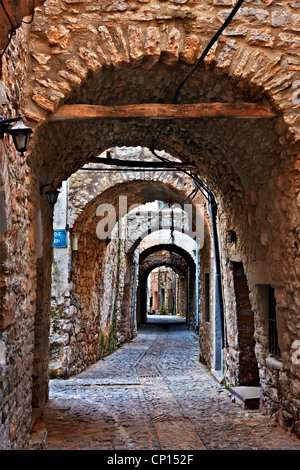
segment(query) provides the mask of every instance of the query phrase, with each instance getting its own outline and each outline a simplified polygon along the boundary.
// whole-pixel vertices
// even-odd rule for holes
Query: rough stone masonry
[[[0,114],[9,119],[21,111],[34,131],[30,150],[24,159],[17,155],[8,134],[0,141],[1,159],[0,202],[1,225],[0,402],[0,447],[6,449],[28,449],[33,417],[41,414],[48,396],[48,366],[53,228],[53,208],[47,204],[45,194],[40,194],[40,185],[54,182],[57,188],[91,158],[115,146],[150,147],[161,128],[160,120],[55,120],[55,114],[64,104],[111,105],[150,103],[170,103],[178,85],[233,6],[233,1],[143,1],[71,2],[64,0],[49,0],[35,9],[34,19],[18,29],[2,59]],[[183,89],[179,99],[183,103],[267,103],[275,113],[274,118],[254,119],[211,118],[171,120],[158,148],[183,161],[195,163],[198,175],[214,193],[218,204],[218,228],[221,251],[226,342],[222,351],[224,377],[229,384],[238,385],[240,381],[241,349],[233,263],[241,263],[247,280],[249,302],[253,313],[255,348],[262,397],[261,404],[286,429],[299,434],[300,390],[299,355],[299,308],[300,304],[299,231],[299,4],[294,1],[246,0],[238,14],[211,51],[204,64]],[[271,357],[269,350],[269,289],[274,289],[280,358]],[[202,357],[208,362],[215,353],[209,332],[204,323],[206,350]],[[0,30],[1,48],[7,43],[7,17]],[[31,12],[21,0],[21,12]],[[230,242],[229,231],[236,233],[235,241]],[[12,18],[17,28],[21,21]],[[134,194],[134,183],[129,190]]]

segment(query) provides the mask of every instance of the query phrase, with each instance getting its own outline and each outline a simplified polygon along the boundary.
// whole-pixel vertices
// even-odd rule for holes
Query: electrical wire
[[[0,0],[0,3],[10,23],[11,27],[11,29],[8,41],[5,47],[0,55],[0,64],[1,66],[2,59],[11,41],[12,37],[15,33],[15,28],[10,17],[2,0]]]
[[[196,187],[190,194],[187,194],[189,195],[184,198],[186,199],[183,199],[182,203],[186,201],[186,200],[192,196],[192,199],[195,197],[198,191]]]
[[[12,37],[15,33],[15,28],[9,14],[8,13],[5,6],[3,2],[3,0],[0,0],[0,3],[9,21],[11,26],[11,30],[10,32],[8,41],[6,45],[0,55],[0,65],[2,61],[2,59],[11,41]],[[34,19],[35,9],[35,0],[33,0],[33,8],[31,20],[27,21],[22,20],[22,23],[26,24],[30,24],[32,23]]]
[[[172,104],[176,103],[181,90],[187,81],[203,62],[205,58],[224,30],[232,20],[244,2],[244,0],[238,0],[228,17],[210,41],[202,54],[179,85],[174,96]],[[214,232],[216,229],[215,225],[216,225],[215,217],[217,210],[217,205],[213,193],[209,190],[198,176],[197,174],[179,169],[184,173],[192,178],[196,188],[196,193],[192,192],[194,198],[199,190],[209,202],[213,229]],[[224,326],[221,328],[222,346],[223,349],[225,343],[223,301],[222,286],[219,256],[219,250],[217,237],[213,235],[215,248],[215,252],[216,264],[218,290],[218,294],[220,305],[220,312],[221,324]],[[168,160],[162,157],[155,152],[155,149],[165,130],[169,120],[165,120],[161,130],[153,145],[151,146],[150,150],[159,160],[166,161]],[[204,191],[208,194],[206,195],[203,191]]]
[[[176,104],[181,90],[189,79],[202,64],[213,46],[217,41],[225,29],[230,23],[241,7],[245,0],[238,0],[236,4],[232,10],[227,18],[209,42],[205,49],[198,60],[196,62],[191,68],[179,85],[176,91],[173,99],[171,104]],[[195,173],[191,173],[186,170],[178,170],[183,172],[192,178],[195,184],[199,191],[211,202],[215,199],[210,196],[212,195],[211,191],[207,188]],[[155,150],[158,143],[161,139],[168,123],[168,120],[165,120],[161,129],[158,135],[150,149],[153,154],[157,158],[162,161],[167,161],[169,160],[159,155]],[[208,198],[201,189],[202,187],[208,194]]]
[[[181,90],[185,84],[188,80],[201,65],[213,46],[219,38],[225,29],[230,23],[238,11],[241,7],[245,0],[238,0],[236,4],[227,18],[218,30],[210,41],[203,52],[200,57],[189,71],[183,80],[182,80],[177,89],[171,104],[176,104]],[[161,138],[167,124],[169,120],[165,120],[161,130],[153,145],[150,150],[155,151],[157,144]]]
[[[33,4],[32,17],[29,21],[22,21],[22,23],[26,24],[30,24],[32,23],[34,19],[35,9],[35,0],[33,0]]]

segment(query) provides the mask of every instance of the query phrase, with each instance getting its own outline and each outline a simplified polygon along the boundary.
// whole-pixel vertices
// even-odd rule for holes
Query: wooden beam
[[[168,161],[170,162],[147,161],[143,161],[123,160],[112,158],[91,157],[89,160],[89,163],[98,163],[102,164],[115,166],[119,167],[140,168],[156,168],[162,169],[167,168],[165,169],[175,168],[195,169],[197,168],[194,164],[181,162],[174,162]]]
[[[76,104],[64,105],[60,107],[56,113],[50,119],[54,121],[63,120],[106,119],[140,118],[153,119],[174,119],[197,118],[252,118],[256,119],[263,118],[272,118],[276,116],[269,106],[264,104],[252,103],[246,103],[211,103],[189,104],[140,104],[132,105],[110,106]]]

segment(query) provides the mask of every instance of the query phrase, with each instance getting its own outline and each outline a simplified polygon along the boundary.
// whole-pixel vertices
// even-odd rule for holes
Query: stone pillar
[[[66,361],[68,356],[66,347],[69,341],[68,326],[70,322],[69,317],[70,297],[69,274],[69,270],[71,262],[71,240],[69,231],[66,230],[68,225],[68,181],[64,181],[55,207],[53,224],[54,232],[54,242],[52,272],[51,299],[51,318],[50,341],[50,373],[61,373],[62,368],[68,369]],[[61,327],[63,322],[65,322],[64,328]]]
[[[63,181],[61,191],[55,206],[53,225],[54,231],[54,244],[53,255],[52,278],[52,308],[58,308],[63,305],[67,307],[69,298],[69,287],[68,276],[71,253],[71,241],[69,233],[67,230],[68,222],[68,181]]]

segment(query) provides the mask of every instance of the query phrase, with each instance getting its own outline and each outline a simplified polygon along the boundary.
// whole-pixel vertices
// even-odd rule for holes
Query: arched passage
[[[266,265],[269,251],[261,240],[252,239],[265,230],[261,227],[266,223],[266,219],[261,218],[259,230],[253,230],[249,236],[249,225],[255,226],[258,222],[255,217],[255,207],[263,202],[265,209],[267,204],[265,188],[273,187],[280,159],[278,141],[278,137],[270,121],[253,122],[244,121],[234,125],[234,132],[229,119],[225,121],[230,133],[224,133],[224,125],[207,120],[203,120],[197,128],[197,133],[191,137],[186,122],[171,125],[165,148],[180,149],[181,159],[191,153],[198,155],[196,159],[200,174],[208,181],[219,197],[219,205],[223,217],[221,231],[224,236],[226,229],[234,226],[238,235],[238,240],[242,242],[239,248],[240,252],[236,256],[243,256],[241,253],[246,245],[248,261],[259,259],[258,272]],[[134,137],[130,121],[119,122],[116,127],[109,122],[101,122],[101,129],[97,122],[91,127],[83,123],[82,130],[91,147],[94,133],[108,138],[103,145],[110,146],[117,144],[115,138],[117,128],[118,141],[125,145],[135,145],[143,140],[150,147],[149,134],[149,127],[156,132],[159,128],[142,122],[134,123],[134,129],[137,133],[138,139]],[[238,135],[247,136],[247,141],[255,142],[255,146],[246,146],[246,151],[250,153],[245,159],[239,174],[239,162],[240,144],[235,141]],[[133,182],[128,185],[128,197],[134,202],[132,195],[146,194],[148,186],[149,200],[154,200],[154,195],[145,181],[137,192],[137,186]],[[77,166],[86,162],[80,145],[76,134],[75,140],[72,139],[72,145],[76,145],[77,149],[73,146],[72,150],[73,160],[72,167]],[[214,144],[217,142],[218,131],[222,142],[226,136],[226,157],[222,145],[211,149],[211,142],[203,143],[203,136],[212,135],[212,126],[214,130]],[[262,170],[262,162],[259,163],[260,173],[256,175],[258,164],[255,160],[255,155],[265,155],[263,166],[267,165],[266,171]],[[60,128],[69,135],[74,123],[65,122]],[[260,197],[249,185],[252,176],[259,188]],[[272,259],[269,265],[270,273],[267,272],[263,283],[270,283],[272,263],[276,260]],[[179,141],[186,141],[188,135],[189,145],[183,151]],[[163,189],[158,199],[171,199]],[[112,201],[109,189],[106,194],[108,204]],[[241,200],[245,201],[244,212],[240,212]],[[54,122],[48,125],[54,130],[58,124]],[[253,278],[254,285],[257,271],[255,266]],[[227,155],[231,155],[233,161],[227,162]],[[87,150],[88,156],[94,155],[94,151]],[[80,159],[75,163],[77,156],[80,148]],[[272,179],[268,179],[267,175],[272,173]],[[234,171],[232,162],[236,162]],[[286,152],[281,147],[282,155]],[[158,181],[157,188],[162,185]],[[272,243],[268,238],[268,246]],[[173,141],[170,147],[168,141]],[[270,225],[266,231],[270,231]]]
[[[267,284],[276,281],[279,289],[285,289],[286,281],[285,276],[278,277],[278,266],[282,264],[270,254],[274,252],[270,247],[278,246],[273,216],[266,218],[265,213],[280,213],[276,197],[284,191],[280,175],[285,173],[285,165],[294,161],[297,153],[296,146],[286,140],[284,127],[273,118],[257,120],[207,119],[170,122],[168,132],[159,146],[187,161],[193,160],[198,168],[198,173],[215,193],[218,200],[220,215],[220,230],[225,248],[225,232],[233,227],[237,234],[238,245],[233,246],[237,252],[233,253],[231,249],[223,255],[223,264],[228,257],[243,258],[246,273],[250,276],[253,288],[250,292],[254,292],[259,274],[265,270],[265,277],[258,281]],[[88,121],[46,121],[38,130],[36,140],[36,148],[45,148],[44,156],[45,165],[41,176],[56,180],[59,185],[60,180],[87,162],[90,157],[96,155],[104,149],[117,145],[150,145],[161,126],[155,121],[109,120]],[[214,60],[214,64],[205,68],[202,74],[186,88],[184,96],[185,101],[193,101],[198,90],[204,101],[221,101],[226,96],[227,102],[250,101],[262,96],[262,88],[257,95],[257,88],[243,79],[237,86],[238,76],[226,76],[227,71]],[[89,96],[89,103],[94,104],[90,90],[109,76],[112,84],[108,90],[118,90],[118,86],[129,83],[135,75],[135,63],[130,63],[122,69],[115,69],[104,66],[96,73],[87,76],[81,89],[68,97],[70,105]],[[179,61],[169,65],[162,61],[158,61],[147,69],[147,101],[157,101],[156,90],[149,83],[155,83],[154,77],[166,76],[169,83],[174,84],[186,69],[186,63]],[[126,95],[127,103],[135,102],[137,87],[131,87]],[[286,239],[287,228],[287,211],[282,216],[282,240]],[[110,104],[116,95],[107,90],[107,94],[100,103]],[[45,145],[46,141],[54,135],[59,135],[60,139],[54,139],[51,147]],[[136,185],[132,183],[130,194],[136,194]],[[64,158],[58,161],[62,147],[64,151]],[[284,241],[278,255],[282,259]],[[55,162],[50,169],[47,165],[47,161]],[[252,79],[256,72],[251,71],[249,75]],[[257,297],[254,293],[253,306],[257,301]],[[164,91],[170,92],[169,86],[165,86]],[[33,152],[31,165],[35,165]],[[230,286],[229,275],[225,282]],[[145,182],[142,191],[147,191]]]
[[[32,394],[31,377],[35,380],[34,403],[43,404],[47,395],[47,337],[50,300],[50,271],[52,247],[52,211],[40,197],[39,185],[54,179],[58,185],[92,155],[97,154],[113,142],[123,145],[150,140],[150,133],[158,131],[158,125],[111,122],[98,125],[49,122],[54,112],[68,99],[71,105],[84,99],[89,103],[114,103],[115,99],[124,104],[135,103],[142,96],[145,102],[170,101],[177,79],[196,58],[231,7],[219,2],[210,5],[163,3],[160,17],[152,2],[140,3],[131,11],[129,5],[105,4],[91,12],[91,4],[48,4],[38,10],[30,29],[30,45],[20,30],[13,44],[15,49],[5,58],[3,76],[9,100],[7,112],[19,111],[27,100],[26,115],[34,124],[36,137],[29,169],[17,158],[7,142],[1,143],[5,197],[4,207],[8,230],[3,226],[2,255],[4,269],[0,276],[3,289],[3,310],[1,314],[1,337],[6,349],[1,351],[1,373],[7,380],[13,365],[17,371],[13,390],[4,406],[13,410],[5,419],[5,431],[9,430],[8,447],[26,442],[30,409],[24,406],[22,431],[14,432],[16,420],[11,403],[17,403],[20,389],[28,391],[23,403],[27,405]],[[231,260],[243,264],[249,287],[249,295],[254,314],[262,377],[271,379],[264,384],[266,408],[271,412],[279,405],[272,400],[274,388],[284,409],[286,401],[295,414],[300,410],[295,392],[299,387],[297,367],[293,360],[298,337],[299,298],[298,289],[298,186],[299,125],[297,104],[293,101],[294,80],[298,79],[298,40],[295,31],[299,18],[294,5],[287,3],[279,7],[275,2],[261,2],[252,7],[246,6],[206,61],[207,69],[195,77],[183,97],[189,103],[193,97],[202,101],[222,99],[229,103],[242,90],[241,100],[259,101],[264,97],[272,104],[279,119],[259,123],[222,121],[222,125],[206,121],[200,125],[194,121],[172,125],[160,146],[187,160],[195,158],[201,178],[205,178],[218,199],[220,232],[223,245],[224,290],[231,292],[232,276],[226,267]],[[273,362],[268,355],[268,334],[265,327],[268,309],[265,293],[270,290],[275,295],[282,363]],[[227,312],[228,340],[228,377],[235,380],[236,354],[234,303],[232,296],[228,295]],[[236,242],[227,242],[226,232],[233,229],[237,234]],[[202,94],[198,93],[199,76],[203,79]],[[20,272],[26,273],[26,282],[19,281]],[[16,357],[22,343],[27,344],[20,356]],[[286,138],[286,130],[296,140]],[[10,252],[14,257],[14,263],[10,263]],[[23,372],[22,363],[29,364]],[[282,368],[285,374],[282,387]],[[30,96],[25,96],[25,85]],[[28,72],[25,77],[25,62]]]
[[[148,324],[153,322],[158,323],[164,322],[166,319],[168,323],[185,323],[188,315],[187,307],[189,303],[188,298],[187,280],[184,274],[178,267],[166,262],[154,267],[148,274],[146,296],[146,320]]]
[[[145,213],[140,208],[138,217],[132,217],[132,212],[125,213],[134,205],[140,205],[156,200],[157,194],[166,204],[181,203],[190,194],[191,182],[185,177],[166,173],[166,180],[162,180],[154,173],[146,177],[130,174],[121,182],[102,177],[100,188],[96,186],[99,194],[95,194],[95,186],[90,184],[90,174],[79,172],[70,179],[68,202],[64,206],[69,206],[68,217],[71,248],[65,248],[66,257],[62,258],[60,249],[55,249],[55,270],[60,266],[58,279],[52,292],[51,369],[53,375],[67,375],[76,373],[97,359],[102,354],[106,354],[114,349],[118,343],[122,342],[134,335],[135,323],[135,291],[134,256],[140,239],[137,227],[143,226],[145,216],[148,223],[148,208]],[[106,210],[114,215],[105,237],[99,236],[99,224],[104,219],[106,227]],[[204,198],[198,195],[193,202],[197,211],[197,203],[202,211]],[[70,324],[69,335],[62,334],[61,323]],[[57,213],[61,215],[62,207],[58,204]],[[153,225],[153,234],[161,227]],[[92,182],[97,181],[97,172],[95,172]],[[71,243],[76,239],[76,249]],[[58,292],[61,288],[65,289],[64,293]],[[98,211],[103,206],[105,211]],[[204,232],[207,228],[201,226]],[[195,285],[191,288],[195,291]]]
[[[175,243],[173,244],[155,245],[147,248],[139,254],[139,274],[137,312],[137,318],[138,322],[145,322],[147,318],[147,280],[151,271],[157,267],[162,266],[169,266],[176,270],[178,268],[185,278],[186,298],[187,296],[186,307],[186,322],[190,327],[194,327],[196,320],[196,297],[195,292],[198,287],[195,284],[196,263],[190,253]]]
[[[223,259],[226,289],[230,290],[230,274],[226,272],[227,257],[242,261],[249,281],[250,299],[257,318],[258,332],[262,321],[258,299],[259,286],[272,284],[275,288],[281,328],[280,343],[285,334],[290,339],[281,345],[288,360],[289,380],[294,380],[294,368],[290,361],[295,329],[290,328],[290,308],[297,314],[298,299],[296,286],[297,272],[290,269],[290,261],[298,256],[295,223],[297,186],[293,173],[298,171],[296,161],[299,148],[286,138],[285,122],[297,138],[296,111],[288,90],[295,75],[287,70],[284,35],[281,44],[257,58],[257,50],[250,38],[226,39],[220,42],[207,62],[212,64],[201,75],[202,84],[198,76],[185,91],[184,100],[191,102],[195,96],[207,101],[226,98],[226,102],[255,101],[266,96],[282,119],[254,121],[209,120],[171,123],[168,133],[159,145],[188,161],[194,159],[201,177],[205,179],[216,195],[220,210],[220,230],[225,248]],[[142,142],[149,146],[160,127],[158,124],[113,121],[96,123],[50,122],[51,114],[65,101],[75,104],[85,98],[86,102],[110,104],[123,95],[122,91],[129,83],[133,84],[122,103],[127,104],[133,103],[142,95],[146,101],[158,102],[172,95],[172,87],[198,52],[198,46],[206,41],[209,29],[203,28],[204,34],[187,35],[180,18],[176,18],[174,28],[164,28],[155,17],[152,24],[144,27],[120,24],[104,28],[99,17],[97,34],[86,40],[93,28],[87,28],[90,18],[84,20],[85,33],[78,39],[78,27],[71,32],[62,25],[64,16],[71,12],[68,6],[65,10],[40,9],[34,25],[31,48],[32,62],[29,70],[33,81],[27,80],[32,99],[27,102],[27,117],[46,122],[36,127],[36,138],[30,162],[32,173],[32,214],[33,226],[37,226],[37,213],[43,237],[43,254],[39,251],[36,330],[47,330],[50,292],[51,224],[52,210],[42,204],[39,193],[39,184],[54,180],[58,185],[92,156],[113,145],[136,145]],[[237,245],[228,247],[225,242],[225,233],[232,228],[237,232]],[[137,87],[137,81],[132,81],[137,65],[142,65],[145,81]],[[154,88],[154,77],[164,77],[164,86]],[[214,6],[212,12],[212,23],[216,24],[220,7]],[[105,38],[111,43],[110,53],[99,40]],[[47,369],[43,363],[34,370],[44,375]],[[46,362],[44,350],[41,355],[37,345],[35,354]],[[264,369],[268,368],[264,352],[260,360]],[[42,43],[45,56],[40,56],[38,50]],[[255,27],[253,18],[249,12],[251,30]],[[236,344],[229,337],[230,347],[235,350]],[[194,20],[185,16],[190,26],[194,25]],[[73,24],[76,24],[76,12],[72,11]],[[263,332],[259,342],[265,348]],[[227,375],[234,376],[234,365]],[[144,95],[140,93],[141,88],[148,90]],[[202,96],[197,92],[202,87]],[[229,300],[228,313],[232,306]],[[266,5],[262,11],[268,13]]]

